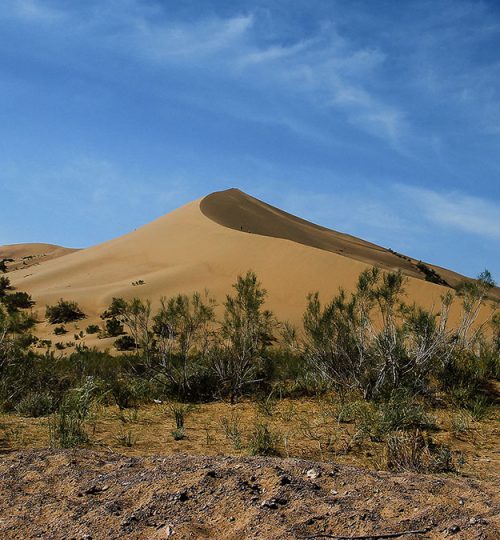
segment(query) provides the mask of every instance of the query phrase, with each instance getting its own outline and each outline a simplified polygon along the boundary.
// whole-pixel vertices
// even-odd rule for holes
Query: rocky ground
[[[293,459],[189,456],[185,455],[140,458],[87,450],[27,450],[5,454],[0,461],[0,538],[5,539],[155,539],[285,539],[343,537],[394,537],[404,533],[404,538],[467,538],[496,539],[500,537],[499,500],[494,482],[472,480],[461,477],[374,472],[347,466]]]

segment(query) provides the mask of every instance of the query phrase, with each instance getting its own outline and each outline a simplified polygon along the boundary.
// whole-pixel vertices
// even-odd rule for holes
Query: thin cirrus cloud
[[[500,241],[500,205],[477,197],[455,192],[445,194],[426,189],[410,186],[398,185],[397,189],[405,198],[413,204],[429,222],[460,231]]]
[[[272,91],[291,100],[298,96],[320,110],[340,111],[345,113],[348,121],[371,135],[385,139],[395,145],[406,130],[404,112],[385,103],[371,94],[363,85],[363,78],[374,73],[383,63],[385,58],[381,51],[355,48],[338,35],[332,23],[323,26],[313,38],[297,40],[289,45],[260,43],[258,15],[250,14],[226,18],[210,17],[192,22],[171,21],[166,19],[152,20],[145,16],[133,19],[126,17],[119,19],[119,29],[113,37],[101,36],[106,45],[140,58],[144,61],[166,66],[182,64],[184,70],[197,69],[220,78],[240,82],[244,80],[258,91]],[[297,121],[284,122],[293,125]]]
[[[114,2],[103,1],[97,9],[80,12],[59,10],[40,0],[17,0],[11,4],[10,14],[31,22],[46,23],[53,31],[53,26],[64,22],[66,36],[70,41],[80,39],[88,41],[111,54],[125,55],[158,67],[179,67],[185,72],[194,71],[206,73],[208,81],[215,80],[219,83],[239,84],[243,81],[256,92],[276,94],[292,103],[298,98],[320,112],[333,115],[341,114],[349,124],[371,136],[383,139],[394,148],[400,147],[402,138],[409,134],[409,128],[403,111],[371,93],[364,83],[366,77],[375,76],[385,61],[385,55],[376,49],[356,47],[338,33],[332,22],[322,24],[314,36],[306,39],[299,38],[286,45],[279,42],[269,44],[262,39],[259,15],[255,13],[225,17],[211,16],[189,21],[183,21],[164,16],[158,8],[140,9],[139,2],[127,1],[120,10],[112,9]],[[282,109],[275,117],[276,123],[292,127],[304,123],[289,110],[286,119]],[[310,126],[298,130],[302,136],[314,131]],[[265,113],[268,121],[273,119],[273,114]],[[217,104],[211,101],[206,106],[213,107]],[[198,103],[204,100],[198,95]]]
[[[15,18],[35,23],[51,23],[61,21],[64,17],[64,12],[46,3],[39,0],[5,0],[2,4],[2,16],[8,18]]]

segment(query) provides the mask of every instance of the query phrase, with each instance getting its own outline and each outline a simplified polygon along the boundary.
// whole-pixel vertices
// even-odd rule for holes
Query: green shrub
[[[46,307],[46,317],[52,325],[53,324],[66,323],[81,320],[87,316],[85,315],[76,302],[60,299],[56,305]]]
[[[480,421],[486,419],[489,415],[491,407],[489,399],[487,397],[480,395],[473,397],[466,405],[466,408],[471,417],[476,421]]]
[[[12,287],[9,278],[5,276],[0,276],[0,297],[2,297],[5,295],[5,291],[12,289]]]
[[[49,418],[49,437],[51,446],[55,447],[68,448],[88,444],[90,439],[85,428],[85,424],[91,414],[91,410],[97,393],[98,387],[92,377],[88,377],[81,387],[71,389],[65,395],[61,403],[57,412]]]
[[[21,309],[28,309],[32,307],[35,303],[29,294],[25,292],[18,291],[1,297],[2,302],[10,313],[14,313]]]
[[[169,406],[169,410],[175,422],[176,428],[180,429],[184,428],[185,417],[192,412],[193,408],[191,405],[181,404],[173,404]]]
[[[136,444],[137,440],[137,439],[132,433],[129,429],[127,432],[123,432],[116,436],[116,439],[118,443],[122,446],[127,447],[132,447]]]
[[[446,286],[448,286],[448,284],[435,270],[424,263],[420,261],[416,265],[419,270],[424,274],[425,280],[434,283]]]
[[[440,472],[450,472],[456,469],[452,453],[446,445],[441,445],[437,444],[429,438],[424,436],[419,430],[405,432],[395,432],[388,437],[386,445],[386,463],[388,470],[397,471]]]
[[[16,406],[16,410],[21,416],[28,417],[32,417],[36,418],[46,416],[52,413],[54,409],[54,400],[52,395],[47,392],[30,392],[22,397]]]
[[[462,410],[452,416],[451,423],[451,430],[454,436],[458,438],[466,434],[470,431],[471,427],[471,417],[469,413]]]
[[[113,297],[110,305],[101,315],[101,319],[106,320],[104,319],[115,318],[120,317],[125,311],[127,307],[127,302],[122,298]]]
[[[100,327],[99,326],[95,324],[90,324],[92,325],[88,325],[86,329],[86,333],[90,335],[91,334],[95,334],[99,332],[100,331]]]
[[[260,414],[264,415],[262,416],[272,417],[276,409],[278,401],[275,397],[272,392],[266,396],[261,394],[257,396],[257,408]]]
[[[114,345],[117,350],[122,351],[128,351],[133,350],[136,348],[136,344],[134,340],[131,336],[127,335],[123,335],[115,340]]]
[[[426,414],[421,405],[403,394],[395,393],[389,401],[378,404],[364,401],[354,402],[351,406],[350,414],[354,417],[360,433],[370,437],[374,441],[383,441],[392,431],[399,431],[419,429],[433,429],[434,423],[432,419]]]
[[[277,448],[278,436],[271,431],[268,423],[264,422],[257,422],[250,436],[248,444],[248,450],[251,455],[265,455],[263,456],[280,455]]]
[[[66,328],[62,325],[54,328],[54,334],[57,335],[63,335],[67,333],[67,332]]]
[[[110,318],[112,319],[107,319],[105,323],[105,330],[107,335],[111,337],[115,337],[119,336],[124,333],[124,329],[123,325],[120,321],[115,318]]]
[[[185,432],[183,427],[181,428],[177,428],[171,431],[172,437],[177,441],[181,440],[185,438]]]
[[[226,437],[232,444],[235,450],[240,450],[242,446],[241,417],[233,412],[230,417],[223,417],[221,420],[221,426],[224,433]]]
[[[121,374],[117,374],[116,376],[112,376],[108,382],[107,387],[119,409],[122,410],[130,408],[137,408],[140,401],[144,401],[146,398],[147,390],[143,381],[134,377]]]

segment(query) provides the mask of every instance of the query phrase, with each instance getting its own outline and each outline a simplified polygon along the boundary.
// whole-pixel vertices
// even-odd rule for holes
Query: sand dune
[[[42,317],[45,305],[62,298],[78,301],[91,320],[96,319],[114,296],[150,298],[156,304],[162,296],[207,289],[222,303],[237,275],[253,269],[269,292],[269,306],[280,318],[300,323],[308,292],[319,290],[325,300],[336,292],[339,286],[352,290],[360,272],[365,268],[374,264],[386,269],[402,269],[408,277],[407,291],[409,299],[428,307],[438,303],[440,295],[449,288],[426,281],[412,262],[374,244],[312,224],[272,207],[237,190],[227,190],[190,203],[126,235],[93,247],[65,254],[32,267],[28,274],[22,269],[9,273],[11,280],[19,289],[32,293]],[[450,272],[445,279],[459,275]],[[132,285],[141,279],[144,285]]]
[[[23,268],[25,269],[34,265],[63,256],[79,250],[71,248],[67,248],[56,245],[43,243],[23,243],[21,244],[15,244],[0,246],[0,260],[9,259],[14,259],[7,263],[9,271]]]

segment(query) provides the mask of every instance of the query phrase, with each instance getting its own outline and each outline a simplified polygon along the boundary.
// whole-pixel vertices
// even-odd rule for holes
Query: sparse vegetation
[[[48,416],[51,445],[67,447],[89,444],[94,437],[92,421],[96,402],[106,410],[113,408],[121,427],[112,433],[112,443],[128,449],[142,444],[145,414],[156,402],[171,403],[159,440],[177,446],[194,443],[196,431],[202,423],[204,446],[226,445],[230,452],[269,455],[300,455],[328,459],[374,452],[373,464],[395,470],[446,471],[458,467],[460,457],[442,443],[440,432],[447,429],[451,446],[474,439],[481,423],[488,423],[496,406],[490,388],[499,372],[500,319],[496,314],[482,327],[475,322],[487,299],[493,280],[486,274],[443,297],[439,311],[432,312],[404,302],[405,279],[399,274],[384,274],[376,269],[362,273],[352,295],[341,291],[325,305],[315,293],[309,297],[302,330],[280,324],[265,307],[266,292],[253,272],[240,276],[223,304],[222,321],[215,320],[215,300],[208,294],[178,295],[162,300],[156,313],[147,300],[114,298],[102,316],[106,334],[123,332],[114,343],[124,354],[99,353],[82,346],[83,331],[75,327],[75,341],[54,343],[32,337],[34,318],[25,308],[13,310],[0,300],[0,408],[29,418]],[[196,401],[216,407],[222,398],[233,404],[211,422],[193,422],[186,431],[185,418]],[[55,320],[81,311],[77,304],[61,300],[49,315]],[[456,327],[449,326],[448,314],[454,301],[463,312]],[[55,322],[54,335],[64,335],[68,321]],[[100,332],[99,325],[88,325],[86,334]],[[8,282],[4,282],[4,297],[11,296]],[[435,417],[444,414],[446,428]]]
[[[122,335],[124,332],[124,328],[122,323],[117,319],[113,317],[105,321],[105,331],[107,336],[112,337],[116,337]]]
[[[115,348],[119,351],[129,351],[136,350],[137,346],[135,341],[132,337],[128,335],[124,335],[115,340],[114,344]]]
[[[88,325],[85,331],[86,331],[86,333],[90,335],[98,333],[100,330],[100,329],[99,325],[93,324],[89,324],[91,325]]]
[[[35,303],[32,299],[30,295],[25,292],[18,291],[8,294],[0,295],[0,301],[6,306],[7,310],[11,313],[15,313],[23,309],[28,309],[32,307]]]
[[[62,325],[54,328],[54,331],[53,331],[55,335],[63,335],[67,333],[67,329]]]
[[[249,455],[262,455],[266,456],[279,455],[278,446],[278,435],[272,431],[269,424],[267,422],[257,421],[250,435],[248,446]]]
[[[49,418],[49,433],[51,446],[67,448],[83,445],[89,443],[90,439],[86,429],[86,422],[90,416],[97,389],[93,378],[87,378],[81,387],[69,390],[64,396],[56,413]]]
[[[46,307],[46,317],[51,324],[67,323],[77,321],[85,318],[85,315],[76,302],[60,299],[56,305]]]
[[[425,280],[434,283],[446,286],[449,286],[447,282],[432,268],[427,265],[420,260],[416,265],[419,270],[424,274]]]
[[[387,439],[386,454],[386,465],[388,470],[399,471],[440,472],[450,472],[456,469],[452,453],[446,445],[437,444],[430,438],[418,430],[413,431],[395,432]]]

